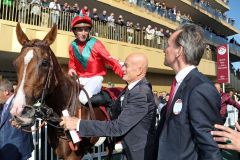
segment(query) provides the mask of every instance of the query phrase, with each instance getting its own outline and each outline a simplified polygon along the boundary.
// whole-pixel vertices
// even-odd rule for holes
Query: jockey
[[[87,92],[90,98],[94,95],[98,94],[101,91],[103,78],[106,74],[106,69],[105,65],[110,66],[114,72],[122,78],[123,74],[121,67],[117,59],[113,58],[100,41],[95,38],[90,36],[90,32],[92,27],[92,23],[90,18],[86,15],[79,15],[74,17],[71,23],[71,28],[76,38],[77,39],[73,40],[69,47],[69,55],[70,59],[68,65],[69,70],[67,75],[71,76],[74,74],[78,75],[80,83],[84,88]],[[87,97],[83,91],[81,91],[79,97],[80,102],[85,105],[88,101]]]

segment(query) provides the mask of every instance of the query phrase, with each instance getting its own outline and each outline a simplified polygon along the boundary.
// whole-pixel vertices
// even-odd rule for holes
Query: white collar
[[[196,66],[190,65],[192,66],[188,66],[184,68],[177,73],[175,77],[177,82],[177,83],[181,83],[186,76],[187,76],[190,71],[196,68]]]
[[[128,85],[128,89],[130,90],[141,80],[138,80],[133,82],[129,84]]]

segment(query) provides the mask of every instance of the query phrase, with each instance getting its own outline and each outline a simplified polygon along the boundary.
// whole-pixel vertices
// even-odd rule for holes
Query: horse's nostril
[[[35,114],[35,109],[31,106],[25,105],[24,107],[23,105],[23,110],[21,116],[22,117],[29,118],[33,118]]]
[[[18,126],[24,127],[28,127],[33,125],[35,120],[35,109],[32,107],[27,105],[23,105],[25,106],[19,107],[22,109],[21,113],[21,117],[20,115],[19,117],[20,114],[13,114],[16,113],[17,113],[17,111],[15,108],[15,112],[13,107],[12,111],[13,109],[13,113],[12,115],[14,115],[13,118],[13,119],[17,125]]]
[[[28,118],[20,116],[14,116],[13,119],[14,122],[15,120],[15,125],[22,128],[28,127],[27,128],[32,126],[34,124],[35,120],[34,118]]]

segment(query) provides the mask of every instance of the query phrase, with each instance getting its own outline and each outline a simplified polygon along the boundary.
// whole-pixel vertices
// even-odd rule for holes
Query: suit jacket
[[[135,85],[130,91],[128,90],[120,95],[116,102],[116,104],[122,104],[121,108],[121,112],[117,118],[117,119],[110,121],[97,121],[81,120],[79,127],[79,131],[81,136],[85,137],[94,136],[107,136],[114,137],[123,136],[123,148],[129,160],[149,160],[153,159],[153,154],[155,130],[156,110],[156,106],[153,95],[151,86],[149,82],[144,78]],[[120,97],[125,94],[122,102],[120,103]]]
[[[210,131],[214,130],[214,124],[221,124],[220,108],[221,100],[220,95],[215,88],[211,82],[196,69],[191,70],[180,85],[168,109],[169,111],[163,110],[160,122],[158,128],[158,133],[160,136],[158,142],[158,160],[171,160],[169,159],[178,160],[222,160],[221,154],[216,142],[214,141]],[[182,108],[180,112],[181,113],[173,112],[174,107],[177,108],[175,104],[176,101],[181,102],[182,100]]]
[[[34,147],[33,148],[33,143],[32,134],[28,132],[23,131],[20,129],[19,129],[12,127],[10,122],[8,121],[12,118],[10,113],[11,103],[10,103],[7,110],[6,111],[3,116],[3,120],[0,123],[0,159],[3,160],[25,160],[30,157]]]

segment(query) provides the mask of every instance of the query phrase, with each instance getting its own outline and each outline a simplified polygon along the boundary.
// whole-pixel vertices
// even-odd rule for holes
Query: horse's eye
[[[41,65],[43,66],[41,67],[49,67],[50,65],[49,61],[45,60],[43,60]]]

